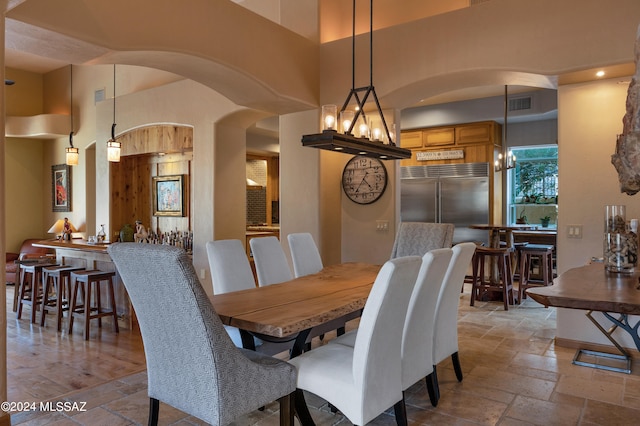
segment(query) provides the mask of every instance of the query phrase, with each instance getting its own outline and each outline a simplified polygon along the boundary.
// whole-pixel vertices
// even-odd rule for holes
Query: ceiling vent
[[[525,96],[527,97],[511,98],[509,99],[508,110],[511,111],[524,111],[532,109],[532,96]]]

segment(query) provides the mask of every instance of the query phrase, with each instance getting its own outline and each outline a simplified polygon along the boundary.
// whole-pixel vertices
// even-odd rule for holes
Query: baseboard
[[[575,349],[585,349],[593,351],[613,353],[618,353],[618,349],[614,346],[573,340],[562,338],[555,337],[555,345],[561,347]],[[633,360],[636,362],[640,361],[640,352],[635,348],[625,348],[628,352]]]

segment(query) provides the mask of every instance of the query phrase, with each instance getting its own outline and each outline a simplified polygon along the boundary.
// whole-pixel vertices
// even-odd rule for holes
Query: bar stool
[[[470,306],[473,306],[476,299],[480,300],[486,293],[501,293],[504,304],[504,309],[508,310],[508,304],[514,304],[511,259],[512,248],[496,248],[482,247],[478,246],[473,257],[473,281],[471,295]],[[487,260],[497,268],[497,277],[485,277],[485,264]]]
[[[113,283],[113,278],[116,273],[97,270],[86,270],[84,271],[75,271],[71,272],[71,298],[69,312],[69,334],[71,334],[73,329],[74,315],[84,316],[85,323],[84,328],[85,340],[89,340],[90,322],[93,319],[98,319],[98,326],[101,327],[101,318],[107,316],[112,317],[114,326],[114,330],[117,334],[119,331],[115,299]],[[107,294],[110,300],[110,309],[103,308],[101,304],[100,285],[103,282],[107,284]],[[83,291],[84,295],[83,302],[80,306],[77,301],[78,291]],[[92,305],[92,294],[93,292],[93,303]]]
[[[43,289],[42,296],[43,302],[41,305],[41,318],[40,325],[44,326],[47,312],[46,307],[55,307],[57,316],[57,331],[60,332],[63,312],[69,309],[70,295],[70,278],[71,272],[84,270],[84,267],[67,265],[51,266],[42,269],[42,275]],[[50,295],[52,289],[55,297]]]
[[[530,287],[547,286],[553,284],[553,245],[533,244],[529,244],[518,248],[520,255],[520,272],[518,294],[518,300],[520,301],[527,297],[525,290]],[[539,267],[541,272],[540,279],[532,279],[531,275],[534,259],[538,259],[539,263]]]
[[[59,263],[51,262],[35,262],[33,263],[21,263],[19,271],[19,284],[17,306],[17,319],[21,319],[22,310],[24,304],[31,305],[31,323],[36,323],[36,312],[41,301],[42,297],[39,293],[39,289],[42,278],[42,270],[44,267],[57,266]]]

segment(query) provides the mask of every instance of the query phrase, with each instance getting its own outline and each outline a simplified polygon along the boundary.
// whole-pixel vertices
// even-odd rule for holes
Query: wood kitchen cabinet
[[[453,126],[442,126],[408,130],[401,133],[400,147],[410,149],[413,153],[411,159],[401,160],[401,166],[449,164],[481,162],[488,162],[493,164],[494,160],[501,148],[501,134],[502,128],[499,123],[492,121],[458,124]],[[435,152],[446,154],[452,152],[459,156],[462,152],[462,158],[452,158],[436,159],[430,158],[426,160],[419,159],[417,154],[421,152]]]

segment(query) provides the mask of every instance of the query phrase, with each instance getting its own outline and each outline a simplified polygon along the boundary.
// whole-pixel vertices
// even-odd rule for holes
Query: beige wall
[[[558,253],[558,273],[586,264],[592,256],[603,257],[604,206],[610,204],[622,204],[627,206],[627,219],[640,218],[640,200],[637,196],[629,196],[620,192],[617,173],[611,162],[611,155],[615,152],[616,136],[621,133],[629,78],[563,86],[558,89],[559,162]],[[557,315],[557,337],[570,340],[585,341],[611,345],[584,315],[584,310],[559,309]],[[568,238],[567,225],[583,225],[583,239]],[[627,347],[635,347],[631,338],[618,329],[613,335]],[[609,322],[605,319],[602,323],[608,329]],[[595,313],[596,318],[601,318],[601,314]]]

